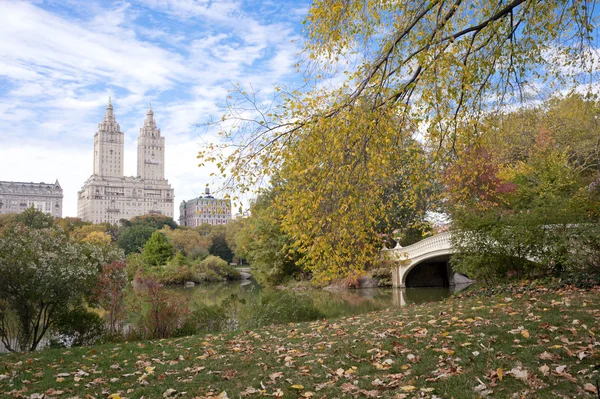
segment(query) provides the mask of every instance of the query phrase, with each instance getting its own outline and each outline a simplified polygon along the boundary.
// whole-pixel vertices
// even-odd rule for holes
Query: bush
[[[91,244],[73,244],[63,232],[52,229],[28,229],[21,226],[5,231],[0,237],[0,300],[9,311],[17,315],[18,324],[16,333],[7,331],[2,322],[4,313],[0,312],[0,335],[4,340],[8,350],[34,351],[62,309],[69,309],[82,303],[93,287],[98,272],[103,265],[123,255],[108,247],[98,247]],[[18,337],[17,348],[12,347],[7,339],[12,336]]]
[[[106,312],[105,318],[108,320],[108,330],[112,333],[116,333],[121,331],[123,321],[125,314],[125,305],[124,301],[126,295],[125,288],[128,282],[127,278],[125,262],[117,261],[103,266],[102,271],[98,277],[96,285],[96,297],[99,303]]]
[[[236,270],[224,260],[216,256],[211,255],[194,266],[194,271],[198,280],[211,281],[233,280],[237,280],[241,278],[240,272]]]
[[[96,313],[89,311],[82,307],[77,307],[60,314],[53,328],[60,338],[60,342],[65,346],[74,346],[93,345],[96,341],[102,337],[105,332],[105,324],[102,318]]]
[[[376,268],[370,270],[371,277],[378,280],[380,286],[392,286],[392,269],[395,265],[395,262],[386,260],[381,262]]]
[[[165,292],[163,284],[159,283],[149,276],[138,282],[141,288],[141,300],[148,305],[149,309],[143,313],[137,323],[137,333],[144,338],[166,338],[174,336],[176,332],[183,327],[187,318],[190,313],[187,300],[180,296],[172,293]]]

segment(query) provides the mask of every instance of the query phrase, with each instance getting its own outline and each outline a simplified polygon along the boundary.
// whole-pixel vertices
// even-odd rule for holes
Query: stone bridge
[[[432,266],[421,268],[420,272],[415,274],[411,286],[440,285],[455,285],[454,274],[448,262],[450,256],[453,252],[451,241],[451,232],[445,232],[427,238],[409,246],[403,247],[399,245],[392,249],[383,248],[382,255],[389,259],[398,261],[398,266],[394,267],[392,275],[393,286],[402,288],[407,286],[407,277],[412,270],[417,266],[421,264],[432,264]]]

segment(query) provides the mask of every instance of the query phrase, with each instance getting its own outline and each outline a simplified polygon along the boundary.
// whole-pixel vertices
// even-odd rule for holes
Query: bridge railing
[[[425,239],[405,247],[399,247],[385,250],[389,256],[398,259],[405,259],[410,260],[428,253],[443,250],[451,250],[451,232],[444,232]]]

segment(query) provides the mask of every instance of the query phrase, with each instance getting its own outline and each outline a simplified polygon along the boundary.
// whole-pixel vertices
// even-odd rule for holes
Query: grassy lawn
[[[598,398],[594,391],[600,363],[600,289],[589,290],[536,288],[515,290],[498,295],[469,294],[448,299],[444,302],[398,308],[334,320],[273,326],[251,331],[61,350],[50,349],[31,354],[0,354],[0,391],[7,397],[45,397],[68,398],[141,398],[184,397],[188,398],[276,396],[289,398],[382,397],[405,398]]]

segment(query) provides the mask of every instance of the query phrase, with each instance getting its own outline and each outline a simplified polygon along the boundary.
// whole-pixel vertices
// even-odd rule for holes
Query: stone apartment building
[[[110,222],[117,223],[121,220],[147,214],[159,214],[174,217],[174,190],[164,176],[165,139],[156,125],[151,107],[147,112],[145,121],[138,138],[137,165],[137,176],[123,176],[124,154],[124,134],[116,120],[110,99],[103,121],[98,124],[98,130],[94,136],[94,154],[93,173],[78,193],[78,205],[77,214],[79,218],[96,223]]]
[[[231,219],[231,199],[218,199],[213,197],[210,193],[210,189],[206,188],[204,197],[200,197],[187,201],[183,201],[180,205],[180,215],[179,222],[181,226],[196,227],[205,223],[212,225],[226,225]]]
[[[63,191],[57,179],[55,183],[40,183],[14,182],[0,181],[0,214],[15,213],[20,213],[31,207],[56,217],[62,217],[62,211]]]

